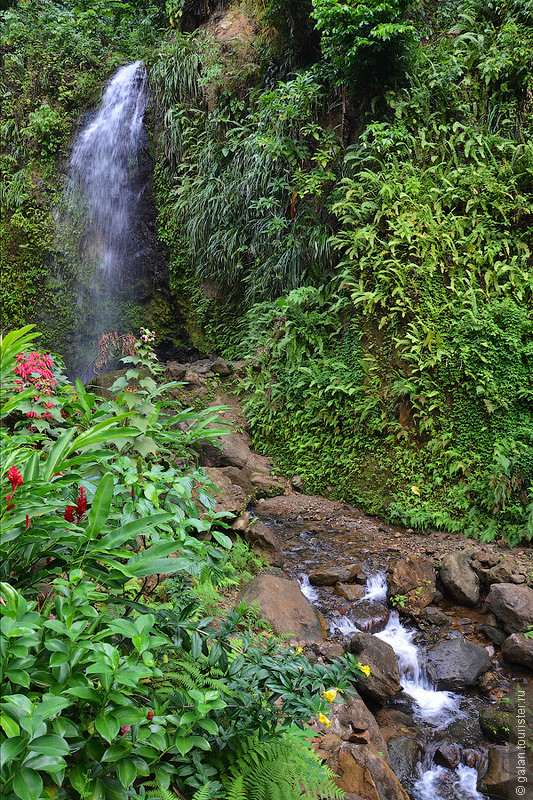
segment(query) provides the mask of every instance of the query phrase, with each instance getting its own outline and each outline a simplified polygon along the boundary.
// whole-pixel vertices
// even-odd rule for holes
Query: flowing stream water
[[[126,310],[136,302],[135,285],[139,277],[140,266],[147,247],[146,238],[139,229],[139,208],[151,177],[151,168],[147,161],[147,137],[143,121],[148,94],[147,73],[141,61],[122,66],[108,84],[99,108],[90,115],[73,146],[63,212],[59,216],[58,229],[63,249],[76,264],[78,273],[78,324],[75,334],[74,367],[70,369],[71,374],[77,374],[98,351],[98,341],[104,332],[124,329]]]
[[[374,634],[393,648],[397,657],[403,693],[411,699],[411,709],[414,719],[422,724],[430,733],[423,744],[421,759],[409,787],[413,800],[487,800],[476,789],[478,773],[475,767],[460,763],[455,770],[435,764],[432,758],[442,737],[439,733],[446,730],[450,723],[466,718],[470,711],[469,702],[459,694],[449,691],[439,691],[432,686],[423,665],[424,656],[419,646],[413,642],[415,631],[402,624],[397,611],[392,611],[384,629]],[[387,595],[387,580],[384,572],[375,572],[369,576],[362,600],[385,604]],[[329,621],[331,630],[343,636],[348,636],[360,630],[348,615],[332,615]],[[310,584],[308,576],[300,572],[299,582],[302,593],[312,602],[317,602],[319,594],[316,588]]]

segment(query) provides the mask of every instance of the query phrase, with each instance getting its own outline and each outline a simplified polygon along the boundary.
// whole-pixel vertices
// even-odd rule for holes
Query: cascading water
[[[147,137],[143,122],[148,92],[146,70],[138,60],[121,68],[108,85],[99,108],[91,117],[78,136],[71,154],[69,177],[65,193],[65,209],[57,223],[63,247],[77,263],[79,317],[75,335],[76,343],[71,373],[77,374],[97,351],[98,341],[104,331],[123,329],[126,310],[136,302],[135,290],[143,257],[149,247],[138,220],[140,205],[150,179],[150,171],[147,167]]]
[[[396,653],[403,692],[411,699],[414,718],[424,725],[425,729],[430,733],[424,755],[418,766],[418,777],[414,775],[411,789],[413,800],[482,800],[483,796],[476,789],[478,774],[476,768],[461,763],[454,769],[434,764],[433,757],[444,728],[452,722],[465,717],[468,712],[461,705],[461,696],[449,691],[440,691],[433,688],[423,665],[423,655],[414,641],[415,632],[402,625],[398,613],[392,610],[387,626],[375,635],[390,645]],[[368,577],[362,600],[380,603],[386,601],[387,583],[385,572],[375,572]],[[357,625],[346,615],[333,614],[329,617],[330,630],[344,636],[349,636],[359,631]],[[313,603],[319,599],[317,590],[310,585],[308,577],[300,573],[299,580],[302,591]]]

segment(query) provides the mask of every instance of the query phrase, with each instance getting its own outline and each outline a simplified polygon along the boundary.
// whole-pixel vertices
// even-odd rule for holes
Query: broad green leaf
[[[23,800],[39,800],[43,787],[43,782],[37,771],[26,768],[21,768],[15,775],[13,783],[13,789],[16,795]]]
[[[95,720],[95,727],[98,732],[107,742],[111,743],[118,735],[120,727],[119,722],[108,712],[102,712]]]
[[[145,533],[147,529],[171,520],[175,515],[168,513],[155,514],[148,518],[136,519],[105,535],[99,542],[99,547],[103,550],[111,550],[127,541]]]
[[[128,788],[134,781],[137,775],[137,771],[134,764],[128,760],[122,760],[117,765],[116,769],[118,778],[124,787]]]
[[[0,765],[6,765],[16,758],[24,749],[26,745],[26,740],[19,736],[12,738],[10,738],[3,742],[0,748]]]
[[[77,431],[74,427],[64,432],[58,439],[51,449],[43,468],[42,477],[45,482],[48,482],[56,472],[58,472],[62,462],[71,449],[71,441]]]
[[[88,525],[86,531],[86,535],[88,539],[94,538],[102,529],[106,522],[109,515],[110,508],[113,497],[114,481],[111,473],[106,473],[99,483],[93,499],[88,517]]]
[[[68,755],[70,751],[69,747],[63,738],[55,734],[47,734],[31,741],[30,749],[34,752],[39,754],[46,755],[57,756]]]
[[[10,739],[14,737],[18,737],[20,733],[20,728],[16,721],[4,713],[0,713],[0,726],[4,731],[7,737]]]

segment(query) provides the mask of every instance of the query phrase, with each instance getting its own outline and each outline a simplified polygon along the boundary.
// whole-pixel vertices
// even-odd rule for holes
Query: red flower
[[[153,710],[149,710],[147,713],[147,719],[152,721],[154,714]]]
[[[76,512],[77,522],[78,524],[85,515],[86,515],[87,511],[87,499],[84,487],[80,487],[78,491],[78,495],[76,505]]]
[[[30,527],[31,521],[28,514],[26,514],[26,524],[25,526],[26,530]]]
[[[12,491],[15,491],[17,487],[23,483],[23,479],[21,474],[19,470],[15,467],[11,467],[7,474],[8,479],[11,483]]]
[[[120,726],[120,734],[123,735],[127,734],[131,729],[131,725]]]
[[[68,505],[65,510],[64,515],[64,519],[69,522],[74,522],[75,518],[74,514],[75,510],[75,507],[73,506]]]
[[[7,502],[6,508],[6,512],[11,510],[15,507],[14,503],[11,503],[12,496],[11,493],[7,493],[6,496],[6,504]]]

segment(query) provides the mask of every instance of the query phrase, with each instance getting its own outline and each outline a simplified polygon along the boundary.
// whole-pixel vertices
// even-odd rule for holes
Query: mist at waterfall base
[[[151,162],[143,119],[148,95],[147,75],[141,61],[123,66],[108,84],[98,109],[89,115],[73,146],[62,208],[58,213],[58,237],[62,250],[74,264],[77,277],[77,315],[71,352],[66,355],[66,365],[70,378],[79,377],[98,353],[98,343],[103,333],[110,331],[124,333],[132,327],[132,316],[139,301],[140,287],[146,260],[153,248],[141,219],[141,210],[151,179]]]
[[[484,800],[484,796],[477,791],[478,774],[476,768],[460,763],[455,770],[434,764],[433,757],[438,743],[444,735],[440,733],[452,722],[467,718],[470,712],[468,699],[453,692],[436,690],[431,684],[423,666],[423,654],[414,642],[415,631],[409,629],[402,624],[397,611],[392,611],[385,629],[373,635],[389,644],[396,653],[403,693],[411,699],[411,709],[414,719],[424,726],[429,733],[428,743],[417,767],[419,775],[414,775],[409,790],[413,800]],[[387,580],[384,572],[376,572],[369,576],[362,599],[385,603],[387,595]],[[329,620],[332,632],[348,637],[360,630],[348,616],[335,615]],[[303,594],[312,602],[317,602],[319,595],[315,587],[310,584],[308,576],[300,572],[298,580]]]

